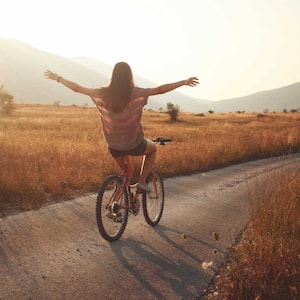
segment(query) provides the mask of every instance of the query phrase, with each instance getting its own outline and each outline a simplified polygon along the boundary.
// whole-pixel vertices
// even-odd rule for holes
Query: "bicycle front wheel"
[[[122,183],[122,177],[115,175],[110,175],[105,179],[100,187],[97,198],[96,203],[96,217],[98,228],[100,233],[104,239],[111,242],[119,239],[123,233],[127,224],[128,218],[128,197],[126,189]]]
[[[162,216],[164,205],[164,187],[162,178],[157,171],[153,169],[148,176],[146,181],[148,186],[153,192],[149,193],[144,192],[142,199],[143,210],[144,216],[146,221],[149,225],[154,226],[158,224]]]

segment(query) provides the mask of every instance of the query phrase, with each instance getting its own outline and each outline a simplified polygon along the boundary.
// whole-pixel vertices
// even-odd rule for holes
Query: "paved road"
[[[224,256],[229,246],[247,223],[249,217],[248,208],[249,187],[253,190],[260,177],[271,178],[270,173],[287,168],[300,167],[300,154],[289,157],[246,163],[206,173],[201,173],[186,177],[171,178],[165,181],[166,195],[166,204],[163,217],[158,227],[152,228],[146,224],[141,213],[136,217],[129,217],[129,223],[123,236],[119,241],[110,244],[102,239],[98,232],[95,219],[95,194],[74,200],[45,207],[37,211],[26,212],[0,219],[0,300],[23,299],[168,299],[196,299],[201,293]],[[206,270],[202,269],[202,262],[212,262],[212,267]],[[217,232],[220,237],[219,242],[212,239],[212,232]],[[217,255],[212,253],[213,249],[218,251]]]

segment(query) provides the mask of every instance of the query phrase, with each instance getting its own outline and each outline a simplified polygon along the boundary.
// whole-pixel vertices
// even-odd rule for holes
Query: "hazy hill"
[[[0,85],[3,84],[6,90],[13,95],[16,102],[49,104],[59,101],[63,104],[84,104],[90,101],[87,96],[76,94],[60,85],[50,80],[46,80],[43,74],[46,69],[49,69],[88,86],[99,86],[101,82],[107,82],[108,78],[101,74],[73,62],[69,59],[41,51],[26,44],[18,41],[7,39],[0,39]]]
[[[74,104],[78,105],[93,104],[87,96],[76,94],[60,85],[44,78],[43,73],[47,68],[62,75],[83,85],[91,87],[98,87],[107,85],[110,79],[111,73],[113,67],[97,60],[85,57],[69,58],[59,56],[43,51],[37,49],[29,45],[19,41],[0,38],[0,86],[4,85],[5,90],[13,95],[15,102],[49,104],[59,101],[62,104]],[[296,83],[285,87],[256,93],[248,96],[217,101],[210,101],[193,98],[176,91],[159,96],[151,97],[147,108],[157,109],[161,108],[165,109],[168,102],[179,105],[182,111],[195,112],[207,112],[209,109],[217,112],[233,112],[238,110],[243,111],[256,112],[265,110],[276,111],[288,110],[300,107],[300,83]],[[156,85],[138,74],[134,74],[135,83],[142,87],[152,87]]]
[[[287,86],[275,89],[264,91],[259,92],[246,96],[237,98],[229,99],[218,101],[212,103],[211,108],[215,111],[223,112],[246,111],[251,112],[255,111],[255,112],[267,110],[272,111],[281,111],[284,109],[290,110],[291,109],[296,109],[300,108],[300,82],[298,82]]]
[[[104,63],[88,58],[67,58],[51,54],[37,49],[29,45],[19,41],[8,39],[0,39],[0,85],[4,85],[5,90],[13,95],[15,102],[31,103],[50,104],[58,101],[62,104],[73,104],[82,105],[87,103],[92,104],[91,100],[87,96],[76,94],[60,85],[44,78],[43,74],[46,69],[56,72],[69,79],[89,87],[96,87],[105,86],[109,83],[112,67]],[[165,109],[167,101],[180,105],[181,109],[187,111],[194,111],[203,103],[208,102],[192,98],[177,92],[173,92],[168,94],[151,98],[146,108],[158,109],[161,107]],[[151,87],[155,85],[140,76],[135,75],[135,84],[145,87]]]

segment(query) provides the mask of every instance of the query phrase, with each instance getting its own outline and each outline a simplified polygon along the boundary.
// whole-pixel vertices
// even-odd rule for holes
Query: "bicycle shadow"
[[[182,232],[179,231],[168,227],[164,226],[160,226],[153,228],[157,234],[175,248],[181,251],[192,258],[197,259],[196,257],[186,250],[181,246],[173,240],[171,239],[167,233],[167,232],[174,233],[177,235],[182,235]],[[187,238],[196,242],[202,245],[211,249],[211,250],[215,249],[220,253],[224,255],[226,254],[226,252],[220,248],[216,246],[201,240],[192,236],[188,236]]]
[[[162,247],[155,247],[156,243],[153,243],[153,239],[149,242],[142,242],[129,238],[110,244],[111,249],[115,256],[120,262],[132,275],[139,283],[145,289],[158,299],[166,299],[162,291],[170,290],[181,299],[192,299],[196,294],[200,294],[202,290],[207,284],[209,279],[206,272],[201,267],[203,260],[192,253],[181,245],[170,238],[168,234],[179,234],[181,237],[181,233],[171,228],[164,226],[157,226],[154,231],[168,244],[168,251],[158,250]],[[188,238],[203,246],[213,248],[213,246],[205,242],[192,237]],[[143,266],[147,266],[147,271],[139,262],[139,258],[145,262]],[[172,251],[172,256],[177,258],[173,259],[167,255]],[[149,277],[149,271],[151,274]]]

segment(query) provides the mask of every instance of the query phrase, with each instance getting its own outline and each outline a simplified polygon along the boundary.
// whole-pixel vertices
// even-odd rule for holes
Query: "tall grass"
[[[96,191],[103,178],[112,172],[119,172],[115,163],[108,153],[105,143],[102,137],[99,116],[95,108],[77,107],[73,106],[65,107],[60,107],[41,105],[18,105],[13,117],[0,117],[0,216],[18,210],[34,209],[51,202],[70,198],[79,194]],[[168,115],[163,113],[144,111],[143,124],[147,138],[155,138],[159,136],[165,136],[173,139],[173,143],[165,147],[159,147],[157,166],[160,172],[165,176],[173,176],[198,171],[205,171],[239,162],[280,155],[300,150],[300,118],[299,113],[289,114],[269,114],[265,115],[249,114],[242,114],[212,115],[201,117],[190,114],[180,114],[178,122],[170,122]],[[141,158],[136,158],[135,163],[137,168]]]
[[[252,206],[252,214],[251,221],[243,235],[242,241],[232,248],[227,265],[220,270],[219,278],[216,284],[217,294],[223,295],[217,299],[226,299],[245,300],[249,299],[262,300],[268,299],[277,300],[295,300],[300,299],[300,186],[300,169],[294,171],[285,173],[279,172],[271,177],[268,175],[262,183],[255,182],[250,191]]]

